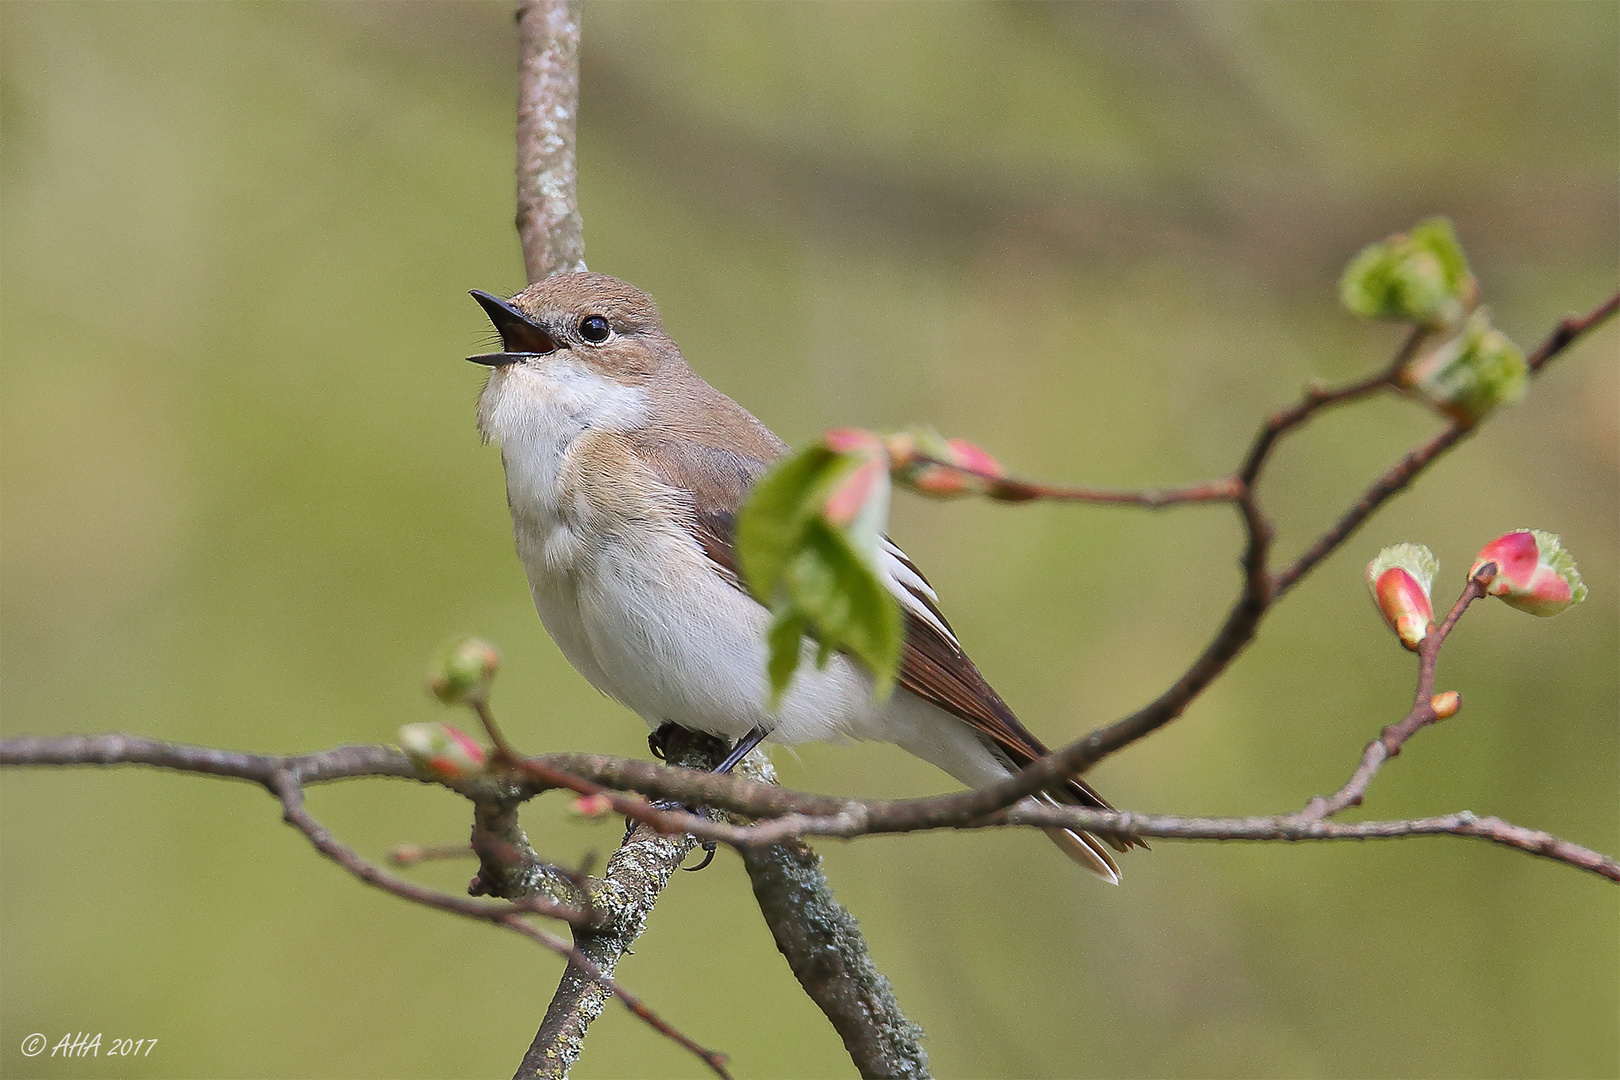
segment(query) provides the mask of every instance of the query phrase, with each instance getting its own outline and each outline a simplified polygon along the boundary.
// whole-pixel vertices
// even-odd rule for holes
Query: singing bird
[[[784,744],[847,739],[893,743],[974,788],[1002,779],[1047,752],[979,673],[941,612],[934,589],[901,550],[885,538],[878,571],[904,612],[905,644],[896,690],[884,701],[874,700],[871,675],[855,660],[839,654],[823,667],[804,662],[775,710],[769,708],[765,634],[770,615],[740,580],[734,546],[735,518],[752,484],[787,447],[754,416],[694,373],[663,326],[652,298],[618,279],[597,273],[567,273],[534,283],[508,300],[473,291],[501,337],[502,351],[468,358],[493,369],[478,402],[478,429],[500,448],[517,547],[541,621],[564,654],[593,686],[639,715],[653,730],[668,722],[734,742],[734,761],[762,738]],[[1084,831],[1052,828],[1046,832],[1075,862],[1117,884],[1118,868],[1102,840]],[[1075,778],[1036,799],[1107,809],[1108,805],[1085,782]]]

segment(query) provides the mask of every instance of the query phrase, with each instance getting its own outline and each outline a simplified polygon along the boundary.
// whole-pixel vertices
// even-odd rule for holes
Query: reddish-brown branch
[[[1237,486],[1230,477],[1181,488],[1133,490],[1087,488],[1052,484],[992,474],[956,465],[919,453],[913,460],[914,465],[935,466],[957,472],[981,482],[990,498],[1000,501],[1017,503],[1037,500],[1138,506],[1153,509],[1193,503],[1231,502],[1237,495]]]
[[[1495,563],[1487,563],[1473,574],[1447,617],[1427,634],[1419,648],[1419,674],[1412,707],[1407,716],[1397,723],[1388,726],[1365,749],[1356,769],[1344,786],[1330,796],[1313,798],[1295,818],[1302,821],[1323,820],[1361,803],[1368,787],[1384,763],[1399,753],[1406,742],[1418,731],[1450,715],[1455,709],[1443,715],[1435,706],[1434,686],[1440,649],[1469,605],[1483,596],[1496,571]]]
[[[1191,701],[1213,682],[1252,639],[1269,608],[1277,599],[1336,549],[1382,504],[1407,486],[1435,460],[1473,430],[1455,424],[1412,452],[1375,481],[1360,498],[1287,568],[1274,576],[1266,568],[1270,531],[1253,489],[1271,452],[1284,434],[1296,429],[1322,409],[1352,401],[1395,385],[1396,375],[1425,339],[1421,331],[1413,330],[1383,373],[1334,391],[1310,390],[1299,404],[1273,415],[1259,433],[1237,477],[1244,487],[1237,500],[1248,538],[1243,560],[1244,590],[1210,645],[1176,683],[1143,709],[1027,767],[1020,775],[998,785],[1000,797],[1024,797],[1065,774],[1079,775],[1102,759],[1179,717]],[[1613,296],[1584,317],[1563,320],[1535,352],[1537,369],[1618,310]]]
[[[525,914],[538,914],[571,922],[587,922],[589,917],[582,909],[560,904],[545,898],[533,897],[494,904],[489,904],[428,889],[391,874],[365,859],[339,841],[304,809],[302,787],[296,773],[284,772],[272,776],[265,786],[282,802],[284,819],[303,833],[319,851],[364,882],[405,900],[487,922],[504,924],[508,918]],[[550,948],[557,940],[548,936],[544,942]]]
[[[553,902],[534,897],[497,905],[487,905],[430,890],[390,874],[366,860],[340,842],[303,808],[303,791],[295,774],[286,773],[275,776],[269,786],[282,803],[284,819],[305,835],[320,853],[331,859],[361,881],[412,902],[492,923],[527,937],[559,955],[590,978],[612,992],[633,1014],[704,1061],[719,1077],[728,1078],[725,1055],[701,1046],[668,1024],[571,945],[522,919],[524,913],[556,914]]]
[[[425,862],[475,857],[475,853],[469,844],[440,845],[426,845],[409,843],[397,844],[389,850],[388,859],[391,864],[400,867],[409,867]]]
[[[1538,372],[1546,363],[1576,340],[1620,311],[1620,290],[1583,316],[1566,316],[1553,331],[1526,359],[1527,365],[1532,372]]]
[[[1297,816],[1238,818],[1187,818],[1092,811],[1069,812],[1074,808],[1023,804],[985,822],[986,827],[1002,823],[1038,826],[1063,825],[1098,833],[1147,838],[1190,840],[1284,842],[1399,839],[1442,835],[1478,838],[1584,870],[1620,884],[1620,860],[1544,832],[1515,825],[1496,817],[1481,817],[1467,811],[1432,818],[1344,823],[1328,820],[1310,820]]]
[[[1274,575],[1275,594],[1280,597],[1335,550],[1379,508],[1392,497],[1405,489],[1437,458],[1473,433],[1475,429],[1454,424],[1409,453],[1377,479],[1340,518],[1288,566]]]

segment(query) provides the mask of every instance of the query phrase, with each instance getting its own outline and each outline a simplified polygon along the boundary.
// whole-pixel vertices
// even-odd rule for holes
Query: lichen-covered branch
[[[647,918],[672,874],[697,843],[690,834],[663,834],[644,824],[638,825],[609,861],[602,879],[592,884],[591,908],[610,913],[605,926],[575,929],[575,946],[597,971],[611,978],[619,961],[645,929]],[[589,1025],[599,1016],[609,997],[602,982],[575,965],[567,969],[515,1077],[562,1080],[579,1057]],[[668,761],[697,770],[712,769],[722,761],[728,747],[715,739],[678,730],[664,745]],[[723,1058],[710,1064],[721,1072]]]
[[[516,138],[516,225],[522,249],[527,278],[531,283],[556,273],[585,270],[583,228],[577,200],[576,130],[579,101],[579,56],[581,25],[580,0],[521,0],[517,10],[520,50]]]
[[[742,857],[762,913],[779,948],[801,986],[834,1025],[862,1078],[928,1078],[928,1059],[921,1045],[923,1031],[902,1013],[889,981],[876,969],[855,919],[836,901],[816,855],[803,841],[795,839],[771,846],[742,848]]]

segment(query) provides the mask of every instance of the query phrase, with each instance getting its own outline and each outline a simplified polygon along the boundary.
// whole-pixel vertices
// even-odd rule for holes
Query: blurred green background
[[[1501,326],[1525,345],[1615,288],[1620,24],[1614,3],[1244,4],[650,4],[588,2],[579,170],[589,264],[647,288],[696,370],[795,442],[834,425],[927,422],[982,443],[1019,473],[1105,485],[1180,484],[1229,470],[1261,418],[1312,379],[1345,380],[1383,364],[1398,335],[1337,310],[1336,273],[1358,246],[1435,211],[1453,215]],[[444,716],[419,687],[426,655],[451,633],[480,632],[505,651],[496,704],[524,747],[645,754],[643,726],[576,676],[541,630],[511,545],[498,455],[472,429],[482,372],[461,360],[491,336],[467,290],[521,287],[511,189],[514,33],[508,4],[8,4],[3,5],[0,310],[0,705],[6,734],[118,730],[282,753],[391,739],[399,724]],[[1614,1076],[1620,1069],[1620,892],[1593,876],[1472,841],[1310,846],[1154,844],[1111,890],[1080,874],[1036,834],[943,834],[819,846],[943,1076]],[[324,861],[247,785],[131,771],[7,772],[0,780],[0,1072],[14,1077],[507,1076],[534,1032],[560,964],[525,942],[367,890]],[[1379,624],[1360,577],[1379,545],[1421,539],[1441,554],[1445,598],[1482,542],[1523,524],[1562,532],[1593,589],[1585,607],[1545,623],[1490,603],[1471,614],[1446,651],[1440,679],[1468,704],[1384,770],[1363,813],[1388,818],[1473,808],[1613,851],[1619,846],[1620,336],[1612,326],[1590,339],[1359,535],[1278,610],[1260,640],[1183,721],[1097,770],[1098,787],[1131,810],[1232,814],[1286,811],[1343,782],[1367,739],[1406,710],[1414,664]],[[927,505],[902,499],[892,531],[932,577],[967,646],[1032,729],[1061,743],[1151,698],[1197,653],[1233,595],[1238,532],[1229,511]],[[621,977],[679,1027],[730,1054],[740,1077],[851,1075],[842,1047],[776,956],[733,856],[674,883]],[[1326,418],[1284,453],[1265,487],[1287,551],[1295,550],[1436,421],[1411,404],[1386,401]],[[444,791],[378,781],[315,791],[311,807],[364,853],[466,836],[467,806]],[[813,747],[775,757],[793,787],[871,795],[945,791],[944,776],[885,747]],[[614,1007],[592,1031],[578,1077],[702,1075],[696,1062]],[[160,1041],[136,1061],[23,1059],[21,1038],[79,1030]],[[563,861],[612,847],[619,826],[571,823],[554,797],[527,811],[536,845]],[[458,891],[472,870],[456,863],[413,876]]]

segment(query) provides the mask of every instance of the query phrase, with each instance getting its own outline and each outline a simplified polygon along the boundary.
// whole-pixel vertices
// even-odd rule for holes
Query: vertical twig
[[[576,128],[579,97],[579,48],[581,28],[579,0],[521,0],[517,13],[520,47],[519,88],[516,129],[516,226],[522,248],[527,278],[531,283],[555,273],[585,270],[583,228],[577,201]]]
[[[863,1076],[927,1077],[926,1057],[920,1046],[921,1030],[903,1016],[887,981],[872,964],[854,919],[835,900],[815,854],[800,841],[749,853],[746,865],[764,916],[796,977],[833,1023]],[[520,70],[517,126],[517,228],[530,283],[555,273],[585,270],[582,222],[577,203],[576,127],[579,96],[580,0],[521,0],[519,7]],[[589,906],[610,916],[606,929],[576,930],[576,947],[606,976],[641,933],[661,891],[695,842],[687,835],[661,835],[641,825],[613,856]],[[563,1078],[579,1056],[585,1034],[609,998],[600,981],[570,965],[516,1076]],[[703,769],[714,769],[728,748],[707,737],[695,736],[665,746],[670,762]]]
[[[534,282],[554,273],[584,269],[583,226],[577,203],[576,126],[579,96],[580,0],[521,0],[517,14],[520,47],[518,112],[516,126],[516,222],[528,280]],[[663,836],[640,826],[610,860],[603,878],[591,897],[591,908],[608,916],[606,929],[575,933],[577,949],[601,972],[609,975],[645,926],[648,915],[669,878],[694,843],[690,836]],[[516,1073],[517,1077],[564,1077],[577,1059],[590,1023],[600,1014],[607,1000],[598,983],[573,964],[565,972],[536,1035]],[[680,763],[710,769],[721,759],[696,752]]]
[[[602,930],[576,930],[575,947],[603,974],[611,977],[617,964],[646,926],[646,920],[673,872],[696,843],[690,835],[664,835],[640,824],[613,856],[590,898],[593,909],[612,913],[611,922]],[[578,1058],[587,1030],[610,999],[599,982],[572,964],[565,972],[540,1027],[514,1078],[541,1078],[545,1080],[562,1080]],[[713,770],[726,755],[726,744],[705,736],[676,731],[677,735],[666,740],[665,754],[671,763],[691,768]]]

